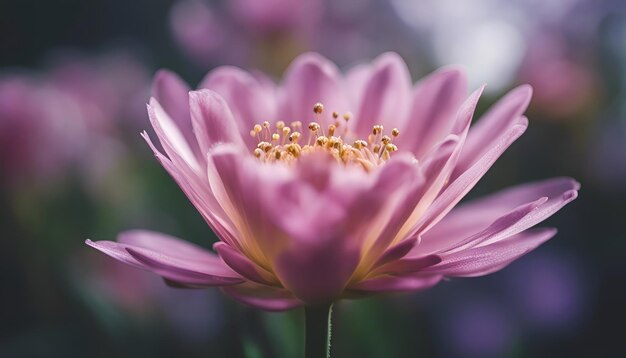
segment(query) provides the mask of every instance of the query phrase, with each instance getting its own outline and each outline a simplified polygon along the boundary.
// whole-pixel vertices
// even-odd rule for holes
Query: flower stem
[[[332,307],[332,303],[330,304],[324,304],[305,307],[305,358],[330,358],[331,344],[331,329]]]

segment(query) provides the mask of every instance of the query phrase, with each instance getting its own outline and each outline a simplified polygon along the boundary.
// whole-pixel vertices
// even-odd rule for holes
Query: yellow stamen
[[[331,124],[328,129],[328,134],[329,136],[333,136],[336,129],[336,126],[332,124]]]
[[[308,127],[311,131],[316,132],[320,129],[320,125],[319,124],[315,122],[311,122],[308,126]]]
[[[289,141],[294,143],[298,143],[297,142],[301,135],[299,132],[294,132],[289,135]]]
[[[313,107],[313,111],[319,119],[308,123],[308,140],[299,144],[303,131],[302,121],[294,121],[288,126],[282,121],[278,121],[272,126],[268,120],[254,126],[249,135],[257,138],[258,142],[257,146],[253,151],[254,156],[264,162],[275,162],[292,163],[303,156],[316,151],[324,151],[331,155],[338,162],[347,165],[358,165],[368,172],[390,159],[391,154],[399,149],[391,141],[399,135],[399,130],[395,127],[389,135],[385,135],[383,125],[374,125],[366,140],[357,138],[350,145],[344,138],[354,138],[354,133],[350,132],[347,124],[343,126],[338,130],[341,124],[338,120],[327,126],[320,123],[324,107],[322,103],[316,103]],[[345,112],[342,117],[346,123],[350,120],[353,115],[349,112]],[[336,120],[340,117],[339,112],[334,111],[331,116]]]
[[[313,106],[313,110],[315,114],[321,114],[323,112],[324,108],[323,104],[319,102]]]

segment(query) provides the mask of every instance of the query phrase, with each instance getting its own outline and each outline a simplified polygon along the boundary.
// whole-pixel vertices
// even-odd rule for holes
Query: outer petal
[[[262,309],[270,311],[283,311],[295,308],[304,305],[304,303],[296,298],[288,291],[251,283],[247,283],[239,285],[221,288],[224,292],[236,300],[242,303]]]
[[[170,159],[158,151],[146,133],[144,132],[142,135],[152,150],[159,161],[177,183],[216,234],[223,240],[229,242],[233,242],[232,237],[236,237],[236,231],[234,226],[230,219],[219,205],[210,189],[206,184],[206,177],[193,168],[181,157],[177,153],[171,146],[167,140],[163,141],[165,147],[170,154]]]
[[[444,68],[432,74],[416,84],[413,95],[412,106],[407,119],[401,128],[401,135],[398,140],[400,147],[414,153],[417,158],[422,158],[426,152],[447,135],[451,133],[455,119],[455,114],[467,93],[467,79],[461,70],[454,68]]]
[[[344,93],[342,78],[335,64],[318,54],[314,53],[306,53],[296,58],[287,70],[281,87],[280,100],[281,111],[279,119],[289,122],[294,121],[301,121],[306,124],[311,121],[319,121],[324,127],[334,122],[332,115],[333,110],[341,113],[350,110],[347,105],[347,99]],[[324,103],[325,109],[322,115],[316,116],[312,109],[316,102]]]
[[[542,211],[540,207],[548,201],[548,197],[542,197],[535,201],[521,205],[513,210],[500,217],[483,230],[448,247],[444,250],[448,253],[460,251],[475,246],[482,245],[486,243],[499,241],[500,239],[505,238],[520,232],[527,228],[522,223],[528,220],[524,220],[530,216],[536,217],[535,210]]]
[[[84,242],[90,246],[119,261],[141,269],[148,270],[147,267],[137,260],[130,255],[123,245],[113,241],[97,241],[95,242],[88,239]]]
[[[172,256],[188,259],[212,261],[218,260],[217,256],[211,252],[194,244],[180,239],[173,236],[157,232],[145,230],[132,230],[123,232],[117,235],[117,242],[119,243],[156,251],[161,251],[167,253]]]
[[[500,155],[526,130],[528,123],[526,118],[522,117],[513,125],[499,137],[497,141],[489,148],[481,158],[472,165],[468,170],[458,177],[453,180],[443,191],[433,203],[427,212],[422,218],[417,226],[421,232],[425,232],[442,218],[464,197],[495,162]]]
[[[365,136],[371,132],[373,126],[379,124],[391,126],[399,126],[401,121],[405,118],[408,108],[411,82],[411,78],[407,66],[399,55],[390,52],[379,56],[373,63],[373,68],[362,90],[361,98],[355,118],[355,130],[358,135]]]
[[[557,233],[556,229],[548,228],[550,229],[533,229],[513,236],[507,239],[489,245],[477,247],[451,254],[447,256],[443,256],[441,263],[426,269],[422,272],[425,272],[449,276],[472,277],[485,275],[500,270],[518,258],[529,252],[552,237]]]
[[[267,81],[260,82],[255,76],[237,67],[223,66],[215,69],[208,73],[199,86],[200,89],[210,89],[218,93],[224,98],[233,114],[242,137],[249,148],[253,148],[257,142],[248,134],[255,124],[273,120],[276,115],[276,100],[274,92],[269,90]]]
[[[444,171],[458,143],[458,137],[452,136],[449,141],[445,141],[437,147],[436,156],[432,156],[428,163],[424,163],[420,166],[408,166],[399,170],[414,171],[414,177],[410,179],[410,185],[406,185],[407,189],[403,191],[400,186],[397,191],[399,197],[390,216],[385,222],[384,229],[379,233],[375,242],[368,248],[367,253],[362,259],[357,274],[366,275],[369,270],[386,250],[404,239],[412,239],[406,235],[435,198],[447,176]]]
[[[517,207],[543,197],[549,199],[527,215],[515,221],[514,225],[509,226],[505,229],[497,230],[489,236],[489,241],[506,237],[521,231],[546,219],[566,204],[575,199],[576,193],[580,186],[577,182],[570,178],[555,178],[539,182],[531,183],[511,188],[489,196],[470,202],[452,210],[448,215],[430,230],[424,234],[420,246],[415,248],[414,252],[421,255],[436,252],[454,247],[463,240],[474,236],[487,228],[491,223],[495,223],[499,217]]]
[[[197,174],[202,173],[202,162],[199,162],[191,147],[178,127],[168,114],[164,110],[160,104],[156,99],[152,98],[148,106],[148,112],[151,123],[167,155],[173,162],[179,166],[183,165],[187,166]]]
[[[443,276],[436,274],[425,274],[427,275],[409,276],[382,276],[366,280],[350,287],[348,291],[354,291],[364,293],[397,292],[412,292],[424,290],[430,288],[439,283]]]
[[[178,75],[165,69],[161,69],[155,75],[152,86],[152,92],[154,97],[173,120],[188,143],[193,143],[195,139],[192,130],[189,108],[188,95],[190,88],[186,82],[181,79]]]
[[[454,179],[459,176],[484,156],[491,147],[496,144],[500,137],[510,128],[514,126],[518,123],[518,119],[525,111],[532,95],[532,88],[526,84],[513,90],[495,104],[478,122],[471,130],[469,134],[453,176]]]
[[[232,143],[244,147],[244,142],[231,112],[225,100],[218,94],[210,90],[201,90],[189,92],[189,106],[191,113],[191,119],[195,135],[203,157],[207,155],[211,147],[217,143]]]
[[[376,276],[385,274],[396,275],[401,275],[409,273],[416,273],[441,262],[441,257],[437,255],[427,255],[429,256],[410,258],[404,258],[379,267],[371,273],[372,276]]]
[[[87,244],[101,251],[114,258],[137,267],[152,271],[167,279],[183,285],[204,287],[211,286],[231,285],[243,282],[242,278],[231,270],[215,255],[208,251],[191,244],[170,236],[152,232],[136,230],[122,233],[119,237],[120,242],[103,241],[93,242],[88,239]]]
[[[184,259],[167,255],[160,252],[129,246],[125,248],[135,259],[145,265],[148,269],[169,280],[188,286],[205,287],[231,285],[243,282],[244,280],[222,264],[219,266],[210,266],[210,262],[200,261],[194,261],[190,259]]]
[[[483,86],[472,93],[459,110],[452,127],[453,134],[448,135],[445,139],[432,148],[424,157],[424,168],[426,168],[425,176],[427,179],[427,190],[417,195],[420,199],[418,204],[412,211],[411,216],[407,218],[402,228],[396,235],[395,242],[416,235],[423,222],[424,213],[428,214],[431,205],[448,181],[456,163],[466,137],[474,111],[484,87]]]
[[[275,285],[279,284],[275,276],[255,263],[253,262],[238,251],[227,244],[223,242],[218,242],[214,244],[214,248],[227,265],[242,276],[251,281],[266,285]]]
[[[402,241],[396,245],[392,246],[385,251],[374,264],[374,267],[378,267],[390,262],[397,260],[401,258],[411,251],[418,241],[417,237],[413,238],[409,238]]]

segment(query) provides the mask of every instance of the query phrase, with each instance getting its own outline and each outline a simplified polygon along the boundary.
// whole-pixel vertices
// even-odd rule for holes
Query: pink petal
[[[180,78],[177,74],[167,70],[161,69],[156,74],[153,81],[152,92],[154,97],[173,120],[176,124],[188,143],[192,143],[195,139],[192,130],[189,107],[188,95],[190,88],[185,81]]]
[[[141,269],[148,270],[146,266],[132,257],[125,249],[125,247],[116,242],[110,241],[97,241],[95,242],[88,239],[84,242],[90,246],[119,261]]]
[[[182,258],[171,256],[160,251],[155,251],[126,245],[126,249],[132,257],[143,264],[150,270],[167,279],[181,284],[202,287],[220,286],[237,284],[245,281],[231,270],[216,257],[212,260],[196,260],[189,258]]]
[[[345,75],[346,90],[349,101],[350,108],[358,108],[358,106],[362,101],[362,97],[365,90],[367,81],[371,77],[372,67],[371,63],[361,63],[349,69]]]
[[[148,136],[144,132],[143,137],[154,152],[157,158],[187,195],[190,200],[221,239],[228,240],[229,236],[234,236],[235,231],[230,219],[221,208],[207,184],[206,173],[201,170],[200,164],[190,155],[184,142],[174,127],[168,125],[164,126],[170,129],[169,132],[164,131],[161,123],[170,124],[168,115],[159,110],[158,102],[154,101],[153,106],[148,106],[150,117],[154,127],[168,156],[164,156],[154,145]],[[175,142],[180,142],[175,146]]]
[[[447,177],[445,168],[458,144],[458,138],[452,136],[437,147],[428,161],[417,168],[409,166],[403,167],[397,166],[398,174],[393,175],[400,175],[404,171],[413,171],[415,177],[409,179],[412,183],[406,191],[396,190],[400,198],[384,228],[373,245],[367,251],[367,256],[362,259],[362,265],[370,265],[393,243],[405,239],[410,238],[413,227],[419,218],[432,202],[443,185]]]
[[[286,250],[275,259],[275,269],[284,285],[297,297],[308,304],[313,304],[331,302],[338,299],[359,261],[360,252],[341,242],[344,237],[336,236],[334,244],[328,243],[322,246],[309,243],[299,243],[296,248]]]
[[[426,272],[448,276],[473,277],[485,275],[500,270],[518,258],[531,251],[555,235],[557,231],[552,228],[542,228],[529,230],[513,236],[504,240],[488,245],[465,250],[442,257],[443,261],[439,264],[426,269],[421,272]]]
[[[456,119],[452,124],[451,133],[463,137],[467,136],[467,132],[471,123],[475,110],[479,100],[486,86],[482,84],[478,89],[471,93],[469,97],[462,103],[456,115]]]
[[[405,118],[408,110],[411,80],[407,66],[400,56],[391,52],[379,56],[373,63],[373,68],[363,90],[357,112],[354,120],[356,133],[362,136],[367,136],[371,131],[374,125],[382,124],[390,127],[399,126],[401,121]]]
[[[238,235],[231,220],[221,208],[215,197],[206,183],[206,177],[201,177],[191,168],[186,163],[183,159],[179,157],[171,150],[172,156],[178,165],[158,151],[146,133],[144,132],[142,135],[155,154],[159,161],[176,182],[212,229],[220,238],[226,242],[233,243],[233,238]]]
[[[528,123],[526,118],[522,117],[504,133],[497,140],[473,166],[449,184],[433,203],[429,209],[420,221],[418,227],[423,233],[447,214],[469,191],[487,171],[504,151],[526,130]]]
[[[223,242],[214,243],[214,248],[218,253],[219,255],[229,267],[242,276],[251,281],[267,285],[277,285],[278,283],[274,275],[256,264],[235,249]]]
[[[274,92],[267,89],[269,85],[266,81],[260,82],[256,77],[241,69],[229,66],[221,66],[209,72],[203,81],[199,84],[199,89],[209,89],[216,92],[224,98],[233,115],[243,139],[250,149],[256,145],[256,140],[248,134],[255,124],[259,124],[266,120],[271,121],[275,119],[276,115],[276,100]]]
[[[209,184],[220,206],[238,226],[238,231],[242,234],[235,238],[236,242],[228,243],[256,262],[267,262],[267,257],[271,257],[277,248],[285,243],[285,238],[279,234],[272,220],[267,219],[267,214],[265,209],[267,192],[273,192],[280,181],[288,180],[294,175],[287,168],[280,165],[268,166],[263,164],[247,153],[242,153],[240,149],[232,145],[217,145],[208,156],[208,172]],[[275,198],[269,202],[278,202]]]
[[[357,283],[356,285],[350,286],[349,290],[351,291],[377,293],[380,292],[412,292],[424,290],[430,288],[439,283],[443,276],[436,274],[430,275],[408,276],[383,276],[370,279]]]
[[[414,250],[421,255],[446,249],[454,246],[460,241],[484,230],[500,216],[516,207],[543,197],[550,198],[533,212],[533,216],[529,216],[522,221],[517,221],[515,225],[508,227],[506,231],[497,231],[497,236],[491,236],[490,241],[521,231],[544,220],[575,198],[575,192],[581,186],[571,178],[555,178],[548,180],[526,184],[508,189],[457,207],[452,211],[424,235],[419,247]]]
[[[397,260],[401,258],[411,251],[418,241],[416,237],[403,240],[399,243],[385,250],[385,251],[374,264],[374,267],[378,267],[390,262]]]
[[[241,303],[265,310],[270,311],[283,311],[295,308],[305,304],[294,297],[288,291],[251,283],[245,283],[245,284],[223,287],[222,291]]]
[[[87,244],[118,260],[132,265],[136,267],[152,271],[167,279],[184,285],[199,286],[215,286],[236,284],[244,281],[229,268],[215,255],[209,251],[171,236],[148,231],[137,230],[125,232],[119,235],[119,242],[103,241],[93,242],[87,239]]]
[[[214,261],[218,260],[217,256],[211,252],[192,243],[180,239],[173,236],[157,232],[145,230],[131,230],[122,232],[117,237],[117,242],[122,244],[151,250],[164,252],[171,256],[187,259]]]
[[[467,93],[467,80],[464,73],[460,70],[455,68],[444,68],[430,75],[416,84],[412,99],[412,106],[407,119],[401,128],[401,136],[397,138],[401,148],[413,152],[419,159],[439,141],[452,131],[453,125],[456,118],[455,114]]]
[[[217,143],[233,143],[243,147],[244,143],[236,123],[230,110],[225,100],[218,94],[210,90],[201,90],[189,92],[189,104],[193,129],[202,154],[206,156],[212,146]]]
[[[437,264],[442,261],[440,256],[436,255],[428,255],[421,257],[413,257],[400,259],[379,267],[371,272],[372,276],[387,274],[394,275],[399,275],[418,272],[426,268]]]
[[[308,303],[332,300],[338,297],[354,271],[359,260],[362,242],[375,239],[371,231],[380,231],[362,223],[377,225],[388,220],[390,198],[399,196],[398,188],[411,183],[409,179],[413,174],[412,161],[395,159],[374,175],[369,175],[359,168],[340,165],[326,153],[314,153],[302,158],[297,164],[298,168],[291,168],[281,165],[264,165],[248,155],[242,158],[237,152],[226,147],[218,147],[210,157],[210,183],[224,209],[239,217],[247,232],[254,233],[254,237],[239,246],[240,251],[257,263],[269,260],[274,271],[282,283],[300,299]],[[250,257],[261,251],[265,257]],[[255,245],[258,249],[245,247]]]
[[[457,177],[467,170],[483,156],[499,139],[509,128],[516,126],[519,121],[519,117],[523,114],[527,107],[532,95],[532,88],[526,84],[513,90],[495,104],[478,122],[470,131],[453,177]]]
[[[317,192],[312,200],[321,202],[320,209],[303,218],[304,222],[294,229],[289,228],[292,218],[283,214],[279,227],[286,229],[293,241],[285,253],[276,258],[275,271],[283,283],[298,297],[306,302],[328,301],[339,295],[355,270],[361,252],[371,252],[366,247],[374,243],[395,208],[394,202],[398,201],[410,186],[415,173],[414,162],[398,158],[391,161],[373,177],[374,181],[370,186],[359,188],[354,180],[336,184],[336,188],[332,186],[325,191]],[[333,208],[327,198],[332,198],[336,205],[337,200],[345,200],[339,213],[344,213],[336,216],[329,209]],[[332,172],[330,181],[345,174]],[[346,170],[339,166],[335,171]]]
[[[179,165],[183,165],[187,166],[196,173],[201,173],[201,164],[198,160],[187,141],[178,127],[164,110],[156,99],[152,98],[148,107],[148,112],[151,123],[165,151],[170,159]]]
[[[281,110],[279,119],[289,122],[294,121],[301,121],[305,124],[311,121],[316,121],[325,127],[335,121],[332,117],[332,112],[336,111],[342,113],[350,110],[347,105],[347,99],[344,93],[341,75],[335,64],[318,54],[314,53],[306,53],[296,58],[286,71],[281,88],[280,99]],[[323,103],[325,109],[322,115],[314,115],[313,106],[318,102]]]
[[[481,231],[445,247],[442,250],[448,253],[456,252],[488,242],[494,242],[520,232],[524,229],[515,232],[516,228],[520,222],[547,201],[548,197],[542,197],[535,201],[524,204],[505,214],[497,219],[487,227]],[[422,241],[424,244],[419,252],[429,252],[427,242]],[[442,240],[440,245],[449,240]]]

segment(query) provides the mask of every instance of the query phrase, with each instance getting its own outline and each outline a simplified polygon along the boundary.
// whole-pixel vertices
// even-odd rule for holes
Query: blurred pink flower
[[[202,68],[213,67],[217,64],[225,64],[259,68],[274,75],[281,74],[290,61],[304,51],[320,51],[342,64],[352,64],[355,60],[395,48],[406,54],[416,55],[415,39],[402,23],[398,21],[389,4],[375,0],[362,0],[357,2],[349,0],[236,0],[218,3],[202,0],[180,0],[175,2],[170,11],[170,29],[174,39],[188,58]]]
[[[226,20],[218,13],[204,2],[196,0],[183,0],[175,3],[170,12],[170,26],[174,38],[183,51],[193,60],[201,65],[217,61],[227,61],[231,63],[236,63],[237,59],[245,57],[250,50],[236,28],[231,28],[231,22]]]
[[[83,117],[94,130],[111,133],[125,129],[138,129],[140,121],[145,120],[145,108],[139,104],[149,97],[150,89],[150,75],[148,69],[135,57],[129,53],[122,51],[113,51],[95,56],[90,56],[69,52],[59,53],[47,75],[48,79],[55,87],[73,97],[80,104]]]
[[[324,6],[323,0],[233,0],[229,2],[231,12],[236,21],[243,26],[256,33],[269,34],[279,31],[288,31],[305,32],[314,30],[313,26],[319,19]]]
[[[44,182],[48,184],[58,179],[73,159],[77,150],[80,146],[73,137],[81,133],[81,127],[72,125],[79,112],[77,103],[54,87],[33,76],[26,74],[8,74],[0,78],[0,161],[3,181],[11,186],[20,185],[28,185]]]
[[[63,179],[72,170],[76,170],[84,177],[87,186],[96,187],[109,171],[124,158],[125,147],[120,139],[122,132],[139,130],[140,124],[135,118],[144,118],[144,109],[139,104],[149,97],[149,75],[141,63],[128,54],[115,52],[91,58],[67,53],[62,54],[47,71],[39,73],[9,71],[0,78],[0,139],[3,180],[13,185],[28,187],[35,184],[47,186],[59,179]]]
[[[598,92],[591,66],[586,66],[566,56],[567,48],[563,39],[545,34],[537,40],[533,41],[519,72],[519,78],[533,86],[535,95],[533,106],[543,112],[549,114],[551,118],[560,119],[568,119],[585,113],[585,109],[592,104]]]
[[[523,115],[532,94],[529,86],[520,86],[501,99],[470,131],[470,123],[483,87],[467,97],[465,73],[455,68],[442,68],[413,86],[405,62],[396,54],[388,53],[367,64],[361,64],[343,76],[332,62],[313,52],[298,57],[288,69],[281,84],[276,85],[267,78],[232,67],[220,67],[210,72],[195,92],[176,76],[164,70],[157,75],[148,111],[163,150],[159,151],[144,132],[144,137],[161,163],[176,181],[221,240],[213,246],[218,255],[168,235],[145,231],[122,232],[117,240],[86,243],[121,261],[156,273],[174,286],[193,287],[219,286],[236,300],[265,309],[279,310],[384,292],[424,290],[438,283],[442,278],[479,276],[495,272],[555,235],[554,228],[530,229],[576,198],[579,184],[570,178],[558,178],[519,186],[454,208],[507,148],[525,131],[528,121]]]
[[[265,47],[270,47],[274,52],[282,52],[296,45],[292,40],[297,38],[299,42],[307,42],[323,10],[322,0],[234,0],[223,6],[211,6],[204,0],[182,0],[173,5],[170,15],[170,25],[174,38],[190,58],[202,66],[217,63],[230,63],[245,64],[258,57]]]

